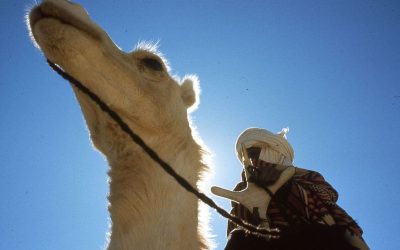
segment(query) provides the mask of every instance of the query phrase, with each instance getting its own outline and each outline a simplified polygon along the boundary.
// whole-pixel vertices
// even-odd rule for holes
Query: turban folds
[[[237,140],[236,145],[236,151],[238,159],[243,163],[243,147],[247,149],[253,146],[261,148],[259,159],[270,163],[279,164],[289,166],[293,164],[294,154],[293,149],[286,139],[286,134],[289,130],[286,127],[276,134],[273,133],[265,129],[257,128],[248,128],[240,134]]]

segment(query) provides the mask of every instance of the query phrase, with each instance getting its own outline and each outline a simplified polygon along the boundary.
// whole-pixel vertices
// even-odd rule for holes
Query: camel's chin
[[[63,23],[59,20],[54,18],[46,18],[48,17],[39,19],[34,25],[31,30],[31,36],[33,40],[36,44],[39,49],[43,52],[48,59],[57,63],[59,57],[68,56],[65,51],[70,50],[74,51],[74,47],[76,47],[76,41],[77,37],[82,37],[82,34],[78,30],[71,26]]]
[[[49,60],[61,65],[64,63],[71,60],[78,55],[84,55],[88,48],[100,45],[99,40],[93,38],[93,36],[73,25],[65,22],[58,18],[50,16],[41,16],[40,18],[31,20],[30,24],[31,30],[31,37],[36,46],[40,49]]]
[[[68,25],[63,24],[60,20],[53,18],[42,18],[35,23],[32,29],[32,33],[34,38],[39,44],[39,46],[42,41],[45,41],[50,42],[54,40],[54,44],[56,41],[60,42],[60,39],[66,39],[69,37],[65,37],[66,33],[65,31],[66,31]]]
[[[47,38],[58,37],[61,32],[62,34],[65,28],[68,24],[54,14],[54,15],[47,13],[43,12],[41,6],[38,6],[31,10],[29,17],[29,25],[31,33],[36,42],[41,42],[39,41]]]

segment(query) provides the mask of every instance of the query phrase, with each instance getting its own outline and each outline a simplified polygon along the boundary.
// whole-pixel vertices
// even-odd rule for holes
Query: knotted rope
[[[130,128],[116,112],[109,108],[107,104],[103,102],[99,96],[98,96],[76,79],[64,71],[57,65],[47,59],[47,62],[52,69],[62,77],[80,90],[89,97],[106,113],[117,123],[124,132],[128,134],[131,139],[137,144],[156,162],[162,167],[162,169],[175,179],[184,189],[193,194],[199,199],[209,206],[214,209],[222,216],[242,227],[254,234],[258,234],[262,236],[266,236],[268,238],[275,238],[279,236],[279,231],[276,229],[259,228],[242,220],[239,217],[232,215],[219,206],[209,197],[195,188],[187,181],[183,177],[176,173],[170,165],[160,158],[158,154],[146,144],[140,136],[133,132]]]

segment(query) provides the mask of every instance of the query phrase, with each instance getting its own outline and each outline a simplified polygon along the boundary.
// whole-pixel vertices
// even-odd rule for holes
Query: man
[[[280,229],[284,233],[285,240],[281,239],[281,243],[275,244],[293,244],[285,247],[290,250],[294,246],[298,249],[302,249],[300,241],[313,244],[319,240],[320,244],[330,245],[325,249],[344,249],[344,247],[332,246],[341,240],[333,239],[338,236],[344,239],[345,244],[351,244],[350,249],[369,249],[362,237],[362,230],[352,218],[341,208],[336,204],[338,197],[336,190],[317,172],[299,168],[293,167],[294,151],[286,139],[287,128],[276,134],[260,128],[248,128],[237,138],[236,149],[237,155],[244,168],[241,181],[235,188],[234,192],[216,187],[212,187],[212,193],[233,200],[232,204],[233,208],[231,213],[255,225]],[[226,249],[241,249],[234,245],[243,244],[245,235],[231,237],[237,228],[235,224],[229,221],[227,234],[231,236]],[[287,249],[284,247],[271,248],[261,248],[262,249]],[[311,249],[310,245],[303,245],[304,249]],[[321,249],[317,247],[312,249]]]

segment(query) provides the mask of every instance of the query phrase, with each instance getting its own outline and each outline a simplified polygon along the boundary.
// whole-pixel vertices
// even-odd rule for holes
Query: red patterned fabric
[[[296,171],[295,176],[282,187],[278,191],[271,200],[267,213],[267,217],[269,218],[271,227],[283,228],[290,225],[314,222],[326,224],[323,218],[326,215],[331,215],[337,225],[341,225],[346,226],[351,233],[361,237],[363,231],[352,218],[340,207],[336,203],[338,199],[338,194],[334,188],[326,181],[321,174],[313,171]],[[245,207],[232,201],[232,209],[231,213],[236,215],[249,222],[256,225],[259,223],[258,218],[254,217]],[[242,181],[233,190],[238,191],[243,190],[246,186],[246,182]],[[233,223],[229,222],[228,227],[228,234],[236,227]]]

